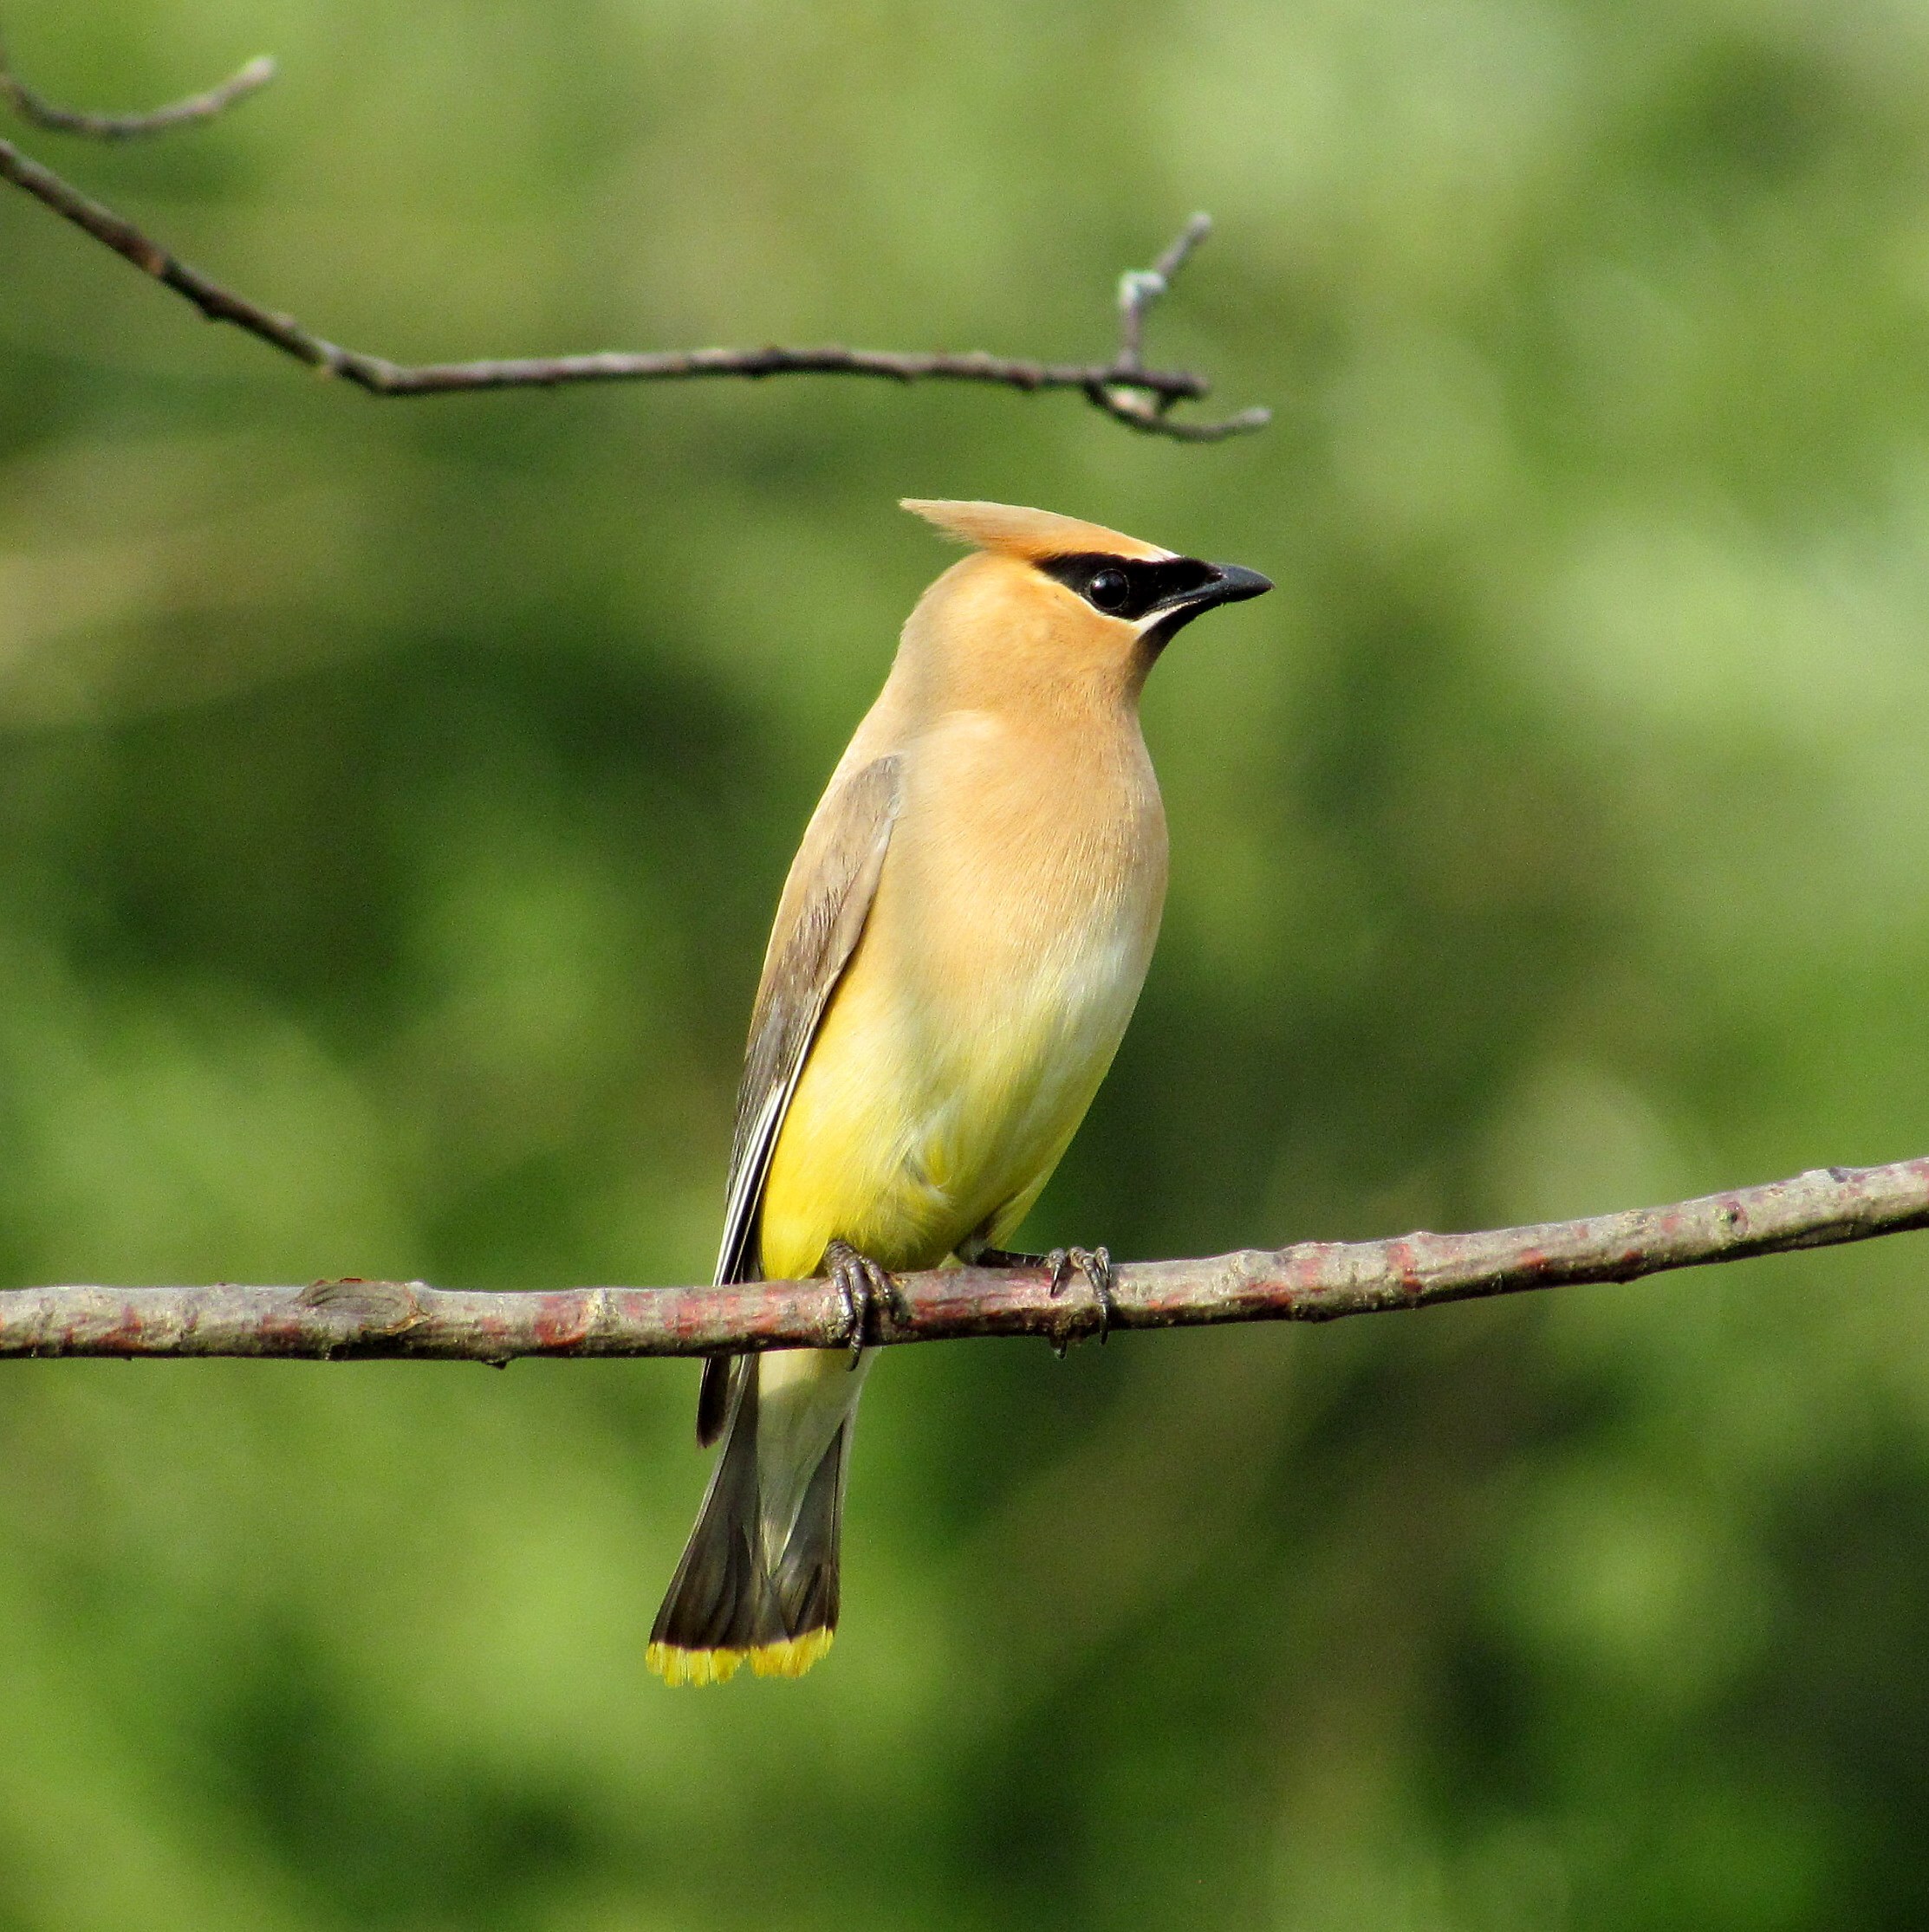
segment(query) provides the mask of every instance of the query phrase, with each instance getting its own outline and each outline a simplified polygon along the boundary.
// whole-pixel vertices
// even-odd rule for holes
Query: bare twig
[[[1147,313],[1165,293],[1192,250],[1211,234],[1211,217],[1202,211],[1192,214],[1173,241],[1149,270],[1127,270],[1119,282],[1120,338],[1116,363],[1120,368],[1135,369],[1141,366],[1143,329]]]
[[[1120,279],[1117,299],[1120,319],[1119,345],[1114,365],[1116,372],[1142,372],[1143,334],[1147,314],[1168,289],[1192,251],[1211,234],[1212,224],[1207,213],[1195,212],[1150,269],[1127,271]],[[1225,419],[1204,423],[1168,420],[1168,412],[1178,398],[1170,393],[1134,387],[1115,379],[1091,399],[1117,419],[1136,428],[1185,440],[1216,440],[1267,426],[1271,412],[1263,407],[1250,408]]]
[[[307,329],[292,316],[269,309],[182,262],[132,224],[4,140],[0,140],[0,178],[5,178],[195,305],[210,320],[228,322],[327,375],[340,376],[377,396],[406,396],[598,382],[763,377],[790,374],[867,376],[904,382],[939,379],[1001,386],[1023,392],[1075,391],[1108,416],[1135,429],[1185,441],[1215,441],[1265,426],[1270,412],[1250,408],[1224,419],[1197,421],[1171,416],[1175,403],[1204,399],[1211,386],[1192,372],[1146,369],[1140,354],[1144,313],[1211,225],[1195,216],[1153,269],[1125,277],[1140,293],[1122,318],[1120,350],[1109,364],[1053,363],[972,352],[888,352],[828,345],[806,347],[705,347],[685,351],[627,352],[406,365],[341,347]],[[8,73],[0,51],[0,93],[38,126],[116,140],[209,119],[266,82],[273,63],[257,60],[217,89],[143,115],[103,116],[52,107]]]
[[[146,112],[108,114],[65,108],[51,103],[17,78],[12,71],[3,44],[0,44],[0,94],[25,121],[42,128],[113,143],[140,139],[211,120],[276,78],[276,66],[271,56],[257,56],[218,87]]]
[[[842,1299],[826,1281],[781,1282],[712,1288],[588,1288],[519,1293],[440,1291],[420,1284],[347,1280],[294,1287],[31,1288],[0,1293],[0,1356],[432,1358],[500,1363],[516,1357],[686,1356],[802,1345],[838,1347],[848,1340]],[[1834,1169],[1657,1209],[1510,1229],[1237,1253],[1210,1259],[1125,1265],[1115,1272],[1114,1327],[1148,1329],[1262,1320],[1317,1321],[1581,1283],[1626,1281],[1670,1270],[1863,1240],[1929,1226],[1929,1157],[1864,1170]],[[960,1269],[900,1277],[897,1308],[878,1310],[870,1340],[887,1344],[984,1336],[1039,1336],[1062,1346],[1097,1324],[1091,1298],[1070,1288],[1055,1298],[1044,1271]]]

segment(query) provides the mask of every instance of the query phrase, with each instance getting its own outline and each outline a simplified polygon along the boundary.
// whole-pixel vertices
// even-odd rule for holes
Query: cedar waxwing
[[[1140,993],[1160,920],[1168,865],[1164,811],[1137,716],[1145,676],[1174,633],[1204,611],[1272,587],[1254,571],[1196,561],[1063,515],[984,502],[907,501],[904,506],[977,549],[939,576],[911,614],[885,687],[853,738],[809,823],[782,895],[755,1004],[737,1116],[718,1283],[829,1275],[851,1313],[852,1350],[771,1352],[707,1361],[699,1400],[698,1441],[725,1440],[696,1524],[653,1629],[646,1662],[671,1683],[724,1681],[748,1657],[759,1675],[801,1676],[830,1645],[839,1611],[839,1528],[856,1401],[874,1350],[861,1347],[870,1296],[889,1291],[888,1271],[1037,1261],[1003,1251],[1062,1156],[1109,1066]],[[1110,1266],[1103,1248],[1049,1256],[1055,1284],[1076,1263],[1105,1309]]]

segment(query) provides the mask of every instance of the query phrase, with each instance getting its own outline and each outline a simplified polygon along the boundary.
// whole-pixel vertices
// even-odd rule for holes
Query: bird
[[[757,1676],[800,1676],[828,1650],[838,1622],[840,1532],[857,1399],[877,1348],[864,1345],[872,1311],[899,1271],[1046,1262],[1055,1293],[1076,1267],[1109,1318],[1110,1260],[1103,1248],[1023,1256],[1005,1248],[1066,1150],[1114,1059],[1141,989],[1160,921],[1167,879],[1166,822],[1138,714],[1146,675],[1179,631],[1205,611],[1272,588],[1259,572],[1186,556],[1071,516],[988,502],[905,499],[902,506],[971,548],[927,588],[906,622],[887,681],[830,777],[783,886],[757,993],[737,1104],[716,1283],[828,1277],[843,1298],[851,1345],[709,1358],[698,1399],[698,1441],[723,1444],[690,1539],[652,1631],[646,1663],[672,1685],[725,1682],[747,1660]]]

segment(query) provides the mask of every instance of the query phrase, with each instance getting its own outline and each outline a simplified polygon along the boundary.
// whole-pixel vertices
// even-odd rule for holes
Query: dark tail
[[[854,1388],[844,1399],[845,1411],[797,1494],[797,1472],[759,1468],[760,1361],[753,1355],[731,1365],[731,1398],[724,1443],[694,1528],[653,1629],[646,1662],[670,1684],[707,1683],[728,1680],[747,1658],[758,1676],[801,1676],[829,1649],[839,1611],[839,1544],[844,1482],[854,1411]],[[776,1399],[793,1399],[788,1388]]]

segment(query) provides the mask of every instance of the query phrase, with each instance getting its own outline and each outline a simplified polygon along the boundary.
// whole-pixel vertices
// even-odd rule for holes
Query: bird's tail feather
[[[807,1477],[794,1514],[767,1492],[770,1483],[760,1469],[760,1363],[754,1356],[738,1361],[724,1443],[696,1524],[653,1629],[646,1662],[670,1684],[726,1682],[746,1660],[758,1676],[801,1676],[830,1648],[839,1611],[839,1544],[843,1490],[854,1406],[851,1399]]]

